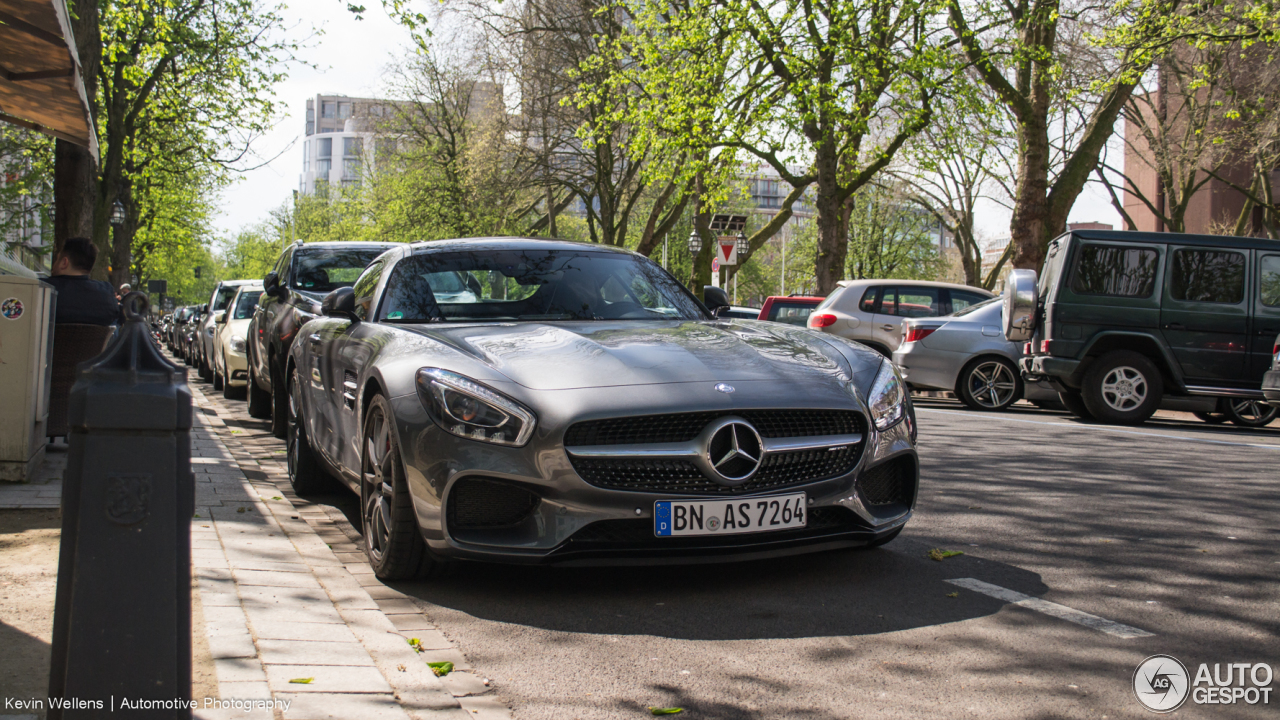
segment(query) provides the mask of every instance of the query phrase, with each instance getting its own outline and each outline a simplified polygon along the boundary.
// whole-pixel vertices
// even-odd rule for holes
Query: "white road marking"
[[[1040,421],[1006,417],[994,414],[984,414],[985,418],[1008,422],[1045,425],[1068,429],[1089,430],[1119,434],[1126,434],[1153,437],[1164,439],[1243,447],[1259,448],[1280,451],[1280,445],[1245,443],[1145,432],[1095,425],[1078,425],[1055,422]],[[915,412],[951,415],[973,418],[974,413],[959,412],[917,407]]]
[[[1152,637],[1153,633],[1112,621],[1062,605],[1027,595],[972,578],[947,579],[948,583],[986,595],[1016,605],[1125,639]]]

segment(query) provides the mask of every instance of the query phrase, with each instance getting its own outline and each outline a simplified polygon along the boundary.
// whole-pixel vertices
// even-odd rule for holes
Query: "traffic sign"
[[[737,264],[737,238],[732,236],[722,236],[717,239],[717,250],[716,259],[721,265],[732,266]]]

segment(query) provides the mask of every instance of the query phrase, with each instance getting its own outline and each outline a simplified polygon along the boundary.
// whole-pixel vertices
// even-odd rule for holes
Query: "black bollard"
[[[103,353],[79,366],[69,402],[68,464],[63,481],[63,513],[51,659],[49,720],[109,717],[191,718],[191,609],[190,524],[194,511],[194,481],[190,464],[191,396],[184,369],[166,361],[150,338],[145,316],[148,302],[143,293],[132,292],[122,300],[126,321]],[[150,709],[136,709],[139,701],[152,704]]]

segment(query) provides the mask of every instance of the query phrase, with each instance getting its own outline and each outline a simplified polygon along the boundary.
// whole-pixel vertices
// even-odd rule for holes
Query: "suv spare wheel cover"
[[[1037,302],[1038,303],[1036,282],[1037,276],[1035,271],[1023,269],[1013,269],[1007,281],[1003,301],[1003,315],[1004,334],[1007,340],[1013,342],[1025,342],[1031,339],[1035,330]]]

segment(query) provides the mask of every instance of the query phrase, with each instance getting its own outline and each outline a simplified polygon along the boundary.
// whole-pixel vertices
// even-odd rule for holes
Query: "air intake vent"
[[[869,505],[878,506],[909,502],[910,496],[912,461],[906,457],[900,457],[865,471],[859,481],[864,498]]]
[[[508,527],[519,523],[528,517],[540,502],[538,496],[515,485],[483,479],[464,479],[455,484],[449,496],[448,509],[448,522],[452,529],[475,529]]]

